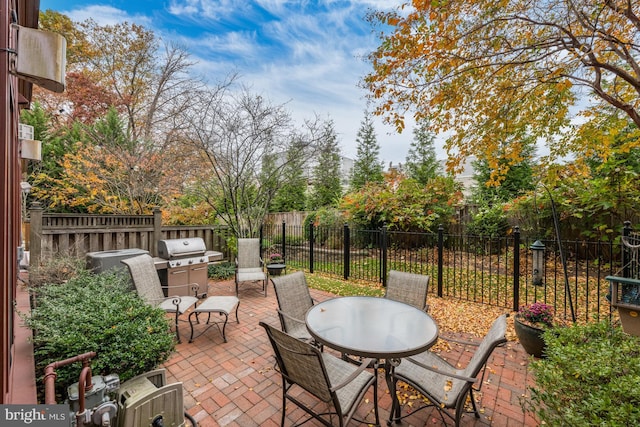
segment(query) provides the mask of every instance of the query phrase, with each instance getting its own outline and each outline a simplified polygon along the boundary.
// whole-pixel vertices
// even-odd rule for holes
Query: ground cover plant
[[[85,271],[63,283],[43,285],[32,292],[36,303],[30,316],[24,316],[25,324],[33,330],[33,338],[37,383],[42,391],[44,368],[51,363],[92,351],[98,353],[91,363],[93,375],[117,373],[122,382],[135,376],[154,369],[168,359],[175,347],[175,336],[164,311],[144,303],[130,288],[129,279],[124,274],[112,273],[91,274]],[[78,381],[82,365],[77,363],[57,369],[56,390],[57,400],[66,393],[66,387]]]
[[[613,327],[607,320],[601,322],[555,329],[545,332],[544,337],[546,344],[546,358],[533,361],[529,366],[534,375],[535,385],[529,388],[530,396],[523,400],[523,408],[533,413],[542,424],[550,426],[627,426],[640,424],[640,338],[624,333],[620,327]]]

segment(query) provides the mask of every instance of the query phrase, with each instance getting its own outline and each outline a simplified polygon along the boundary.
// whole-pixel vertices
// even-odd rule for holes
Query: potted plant
[[[286,268],[285,261],[281,254],[277,253],[273,253],[269,255],[267,265],[267,269],[270,275],[280,275],[282,271]]]
[[[553,310],[551,306],[547,304],[538,302],[534,302],[533,304],[521,306],[514,319],[515,332],[521,344],[527,353],[541,359],[544,355],[545,344],[542,335],[546,329],[553,326]]]

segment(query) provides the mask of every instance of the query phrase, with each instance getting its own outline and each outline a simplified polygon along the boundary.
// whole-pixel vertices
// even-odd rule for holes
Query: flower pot
[[[281,275],[282,271],[286,268],[286,264],[268,264],[267,267],[268,273],[271,275],[277,276]]]
[[[521,321],[517,315],[514,318],[515,331],[519,341],[527,353],[535,357],[540,358],[544,358],[545,343],[542,337],[544,330],[530,325]]]

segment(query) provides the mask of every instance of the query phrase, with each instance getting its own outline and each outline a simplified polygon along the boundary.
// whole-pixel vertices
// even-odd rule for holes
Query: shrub
[[[91,363],[93,374],[117,373],[123,381],[153,369],[168,359],[175,346],[173,333],[164,311],[146,304],[132,291],[127,277],[123,274],[106,272],[95,276],[85,271],[63,284],[43,285],[35,291],[36,305],[30,316],[25,318],[25,322],[33,331],[34,354],[36,361],[36,371],[39,376],[38,384],[42,385],[44,370],[48,364],[91,351],[98,353]],[[67,386],[78,381],[82,364],[78,363],[57,369],[56,391],[60,396]]]
[[[208,266],[208,277],[210,278],[222,280],[223,279],[227,279],[235,275],[235,264],[231,262],[223,262],[216,264],[212,264]]]
[[[71,278],[77,275],[86,268],[86,261],[84,258],[68,256],[57,256],[49,259],[36,269],[31,269],[29,275],[29,282],[31,287],[35,288],[40,286],[45,283],[50,284],[60,284],[65,282]]]
[[[612,426],[638,425],[640,421],[640,338],[628,335],[619,328],[615,328],[607,321],[585,325],[547,330],[544,335],[547,358],[531,362],[530,367],[535,377],[535,386],[529,387],[530,397],[522,402],[524,409],[535,414],[541,423],[550,426],[585,426],[589,425]]]
[[[493,238],[506,236],[510,227],[505,213],[503,205],[499,204],[491,207],[481,207],[469,223],[466,230],[468,234]]]

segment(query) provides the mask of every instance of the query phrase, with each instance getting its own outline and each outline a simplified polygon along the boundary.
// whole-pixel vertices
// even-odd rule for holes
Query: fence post
[[[349,227],[346,222],[344,225],[343,237],[344,241],[344,265],[343,272],[344,272],[343,276],[345,280],[348,280],[350,273],[350,231]]]
[[[381,243],[381,269],[380,274],[383,287],[386,287],[387,283],[387,271],[388,265],[387,267],[388,245],[388,237],[387,232],[388,228],[385,224],[381,229],[381,235],[380,233]]]
[[[264,224],[261,224],[259,230],[259,254],[261,259],[263,259],[263,228]]]
[[[159,240],[162,240],[162,211],[158,208],[153,208],[153,238],[149,245],[151,254],[155,257],[158,256],[157,247]]]
[[[438,258],[437,262],[438,266],[437,277],[437,293],[438,297],[443,297],[443,261],[444,239],[444,228],[441,223],[438,228]]]
[[[519,290],[520,268],[520,231],[518,225],[514,229],[514,246],[513,275],[513,310],[518,312],[519,304]]]
[[[286,259],[286,244],[285,246],[286,238],[286,224],[284,220],[283,219],[282,226],[282,240],[281,247],[282,257],[285,261]]]
[[[313,222],[310,222],[309,227],[309,265],[310,273],[313,274],[314,272],[314,226]]]
[[[630,256],[628,248],[623,244],[621,246],[622,253],[623,277],[627,278],[629,277],[633,277],[629,267],[630,263]],[[629,236],[632,230],[631,223],[630,221],[625,221],[623,229],[623,239]]]
[[[38,269],[42,261],[42,224],[43,208],[40,202],[35,201],[31,204],[30,213],[29,255],[30,259],[29,264],[29,268]]]

